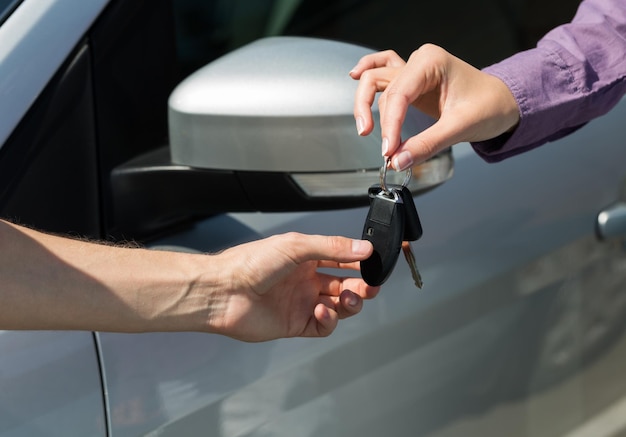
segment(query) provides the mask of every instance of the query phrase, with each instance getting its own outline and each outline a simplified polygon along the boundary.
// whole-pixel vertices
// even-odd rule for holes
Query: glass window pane
[[[581,0],[554,0],[547,2],[540,0],[448,0],[444,2],[393,0],[259,0],[253,2],[243,0],[174,0],[179,58],[186,75],[217,57],[258,38],[274,35],[289,35],[319,37],[351,42],[378,49],[393,49],[406,59],[414,49],[427,42],[438,44],[479,68],[500,60],[516,52],[534,46],[537,40],[554,27],[571,20]]]

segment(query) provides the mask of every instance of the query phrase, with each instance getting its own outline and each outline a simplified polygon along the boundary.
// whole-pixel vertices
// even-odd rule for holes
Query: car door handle
[[[626,237],[626,202],[619,202],[615,204],[599,213],[597,217],[597,226],[596,228],[598,237],[603,240],[618,237]]]

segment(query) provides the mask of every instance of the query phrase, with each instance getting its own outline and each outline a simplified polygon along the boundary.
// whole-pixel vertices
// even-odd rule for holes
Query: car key
[[[405,228],[402,246],[403,253],[408,264],[415,284],[420,290],[423,286],[423,283],[410,242],[418,240],[422,236],[423,232],[419,217],[411,192],[405,185],[398,189],[404,205],[405,219]]]
[[[420,289],[423,287],[423,283],[420,272],[419,272],[411,246],[410,241],[402,241],[402,247],[403,253],[408,264],[415,285]]]
[[[362,277],[368,285],[377,286],[383,284],[387,279],[395,266],[401,247],[404,234],[404,224],[406,216],[402,199],[398,191],[394,190],[387,191],[379,186],[372,186],[368,191],[370,199],[370,208],[363,229],[362,238],[371,242],[374,248],[372,255],[360,263]]]

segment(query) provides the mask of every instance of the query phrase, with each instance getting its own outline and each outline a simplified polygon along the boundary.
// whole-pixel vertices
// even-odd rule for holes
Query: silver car
[[[359,315],[342,322],[332,336],[322,339],[287,339],[255,345],[201,333],[118,334],[94,332],[0,332],[0,436],[396,436],[463,437],[616,436],[626,432],[626,259],[624,242],[626,189],[625,101],[612,111],[568,137],[498,164],[486,164],[465,143],[413,169],[411,187],[425,234],[412,246],[424,281],[423,291],[416,290],[407,264],[401,258],[376,299],[367,302]],[[0,0],[0,215],[48,231],[115,241],[133,239],[162,250],[211,252],[246,241],[290,231],[360,237],[368,208],[367,189],[379,180],[380,136],[357,137],[352,112],[355,84],[347,73],[363,54],[392,47],[405,56],[424,42],[436,42],[480,67],[533,44],[543,31],[572,17],[577,1],[559,2],[559,7],[527,1],[447,2],[366,1]],[[413,112],[403,127],[408,136],[432,122]]]

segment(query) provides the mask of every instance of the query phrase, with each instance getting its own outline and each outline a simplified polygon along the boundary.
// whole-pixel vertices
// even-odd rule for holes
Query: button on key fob
[[[402,198],[397,190],[386,191],[377,186],[372,186],[369,191],[370,206],[363,230],[362,238],[370,241],[374,249],[373,254],[367,259],[361,262],[361,274],[366,283],[373,286],[381,285],[386,281],[395,266],[401,247],[404,234],[405,217],[406,217]]]

